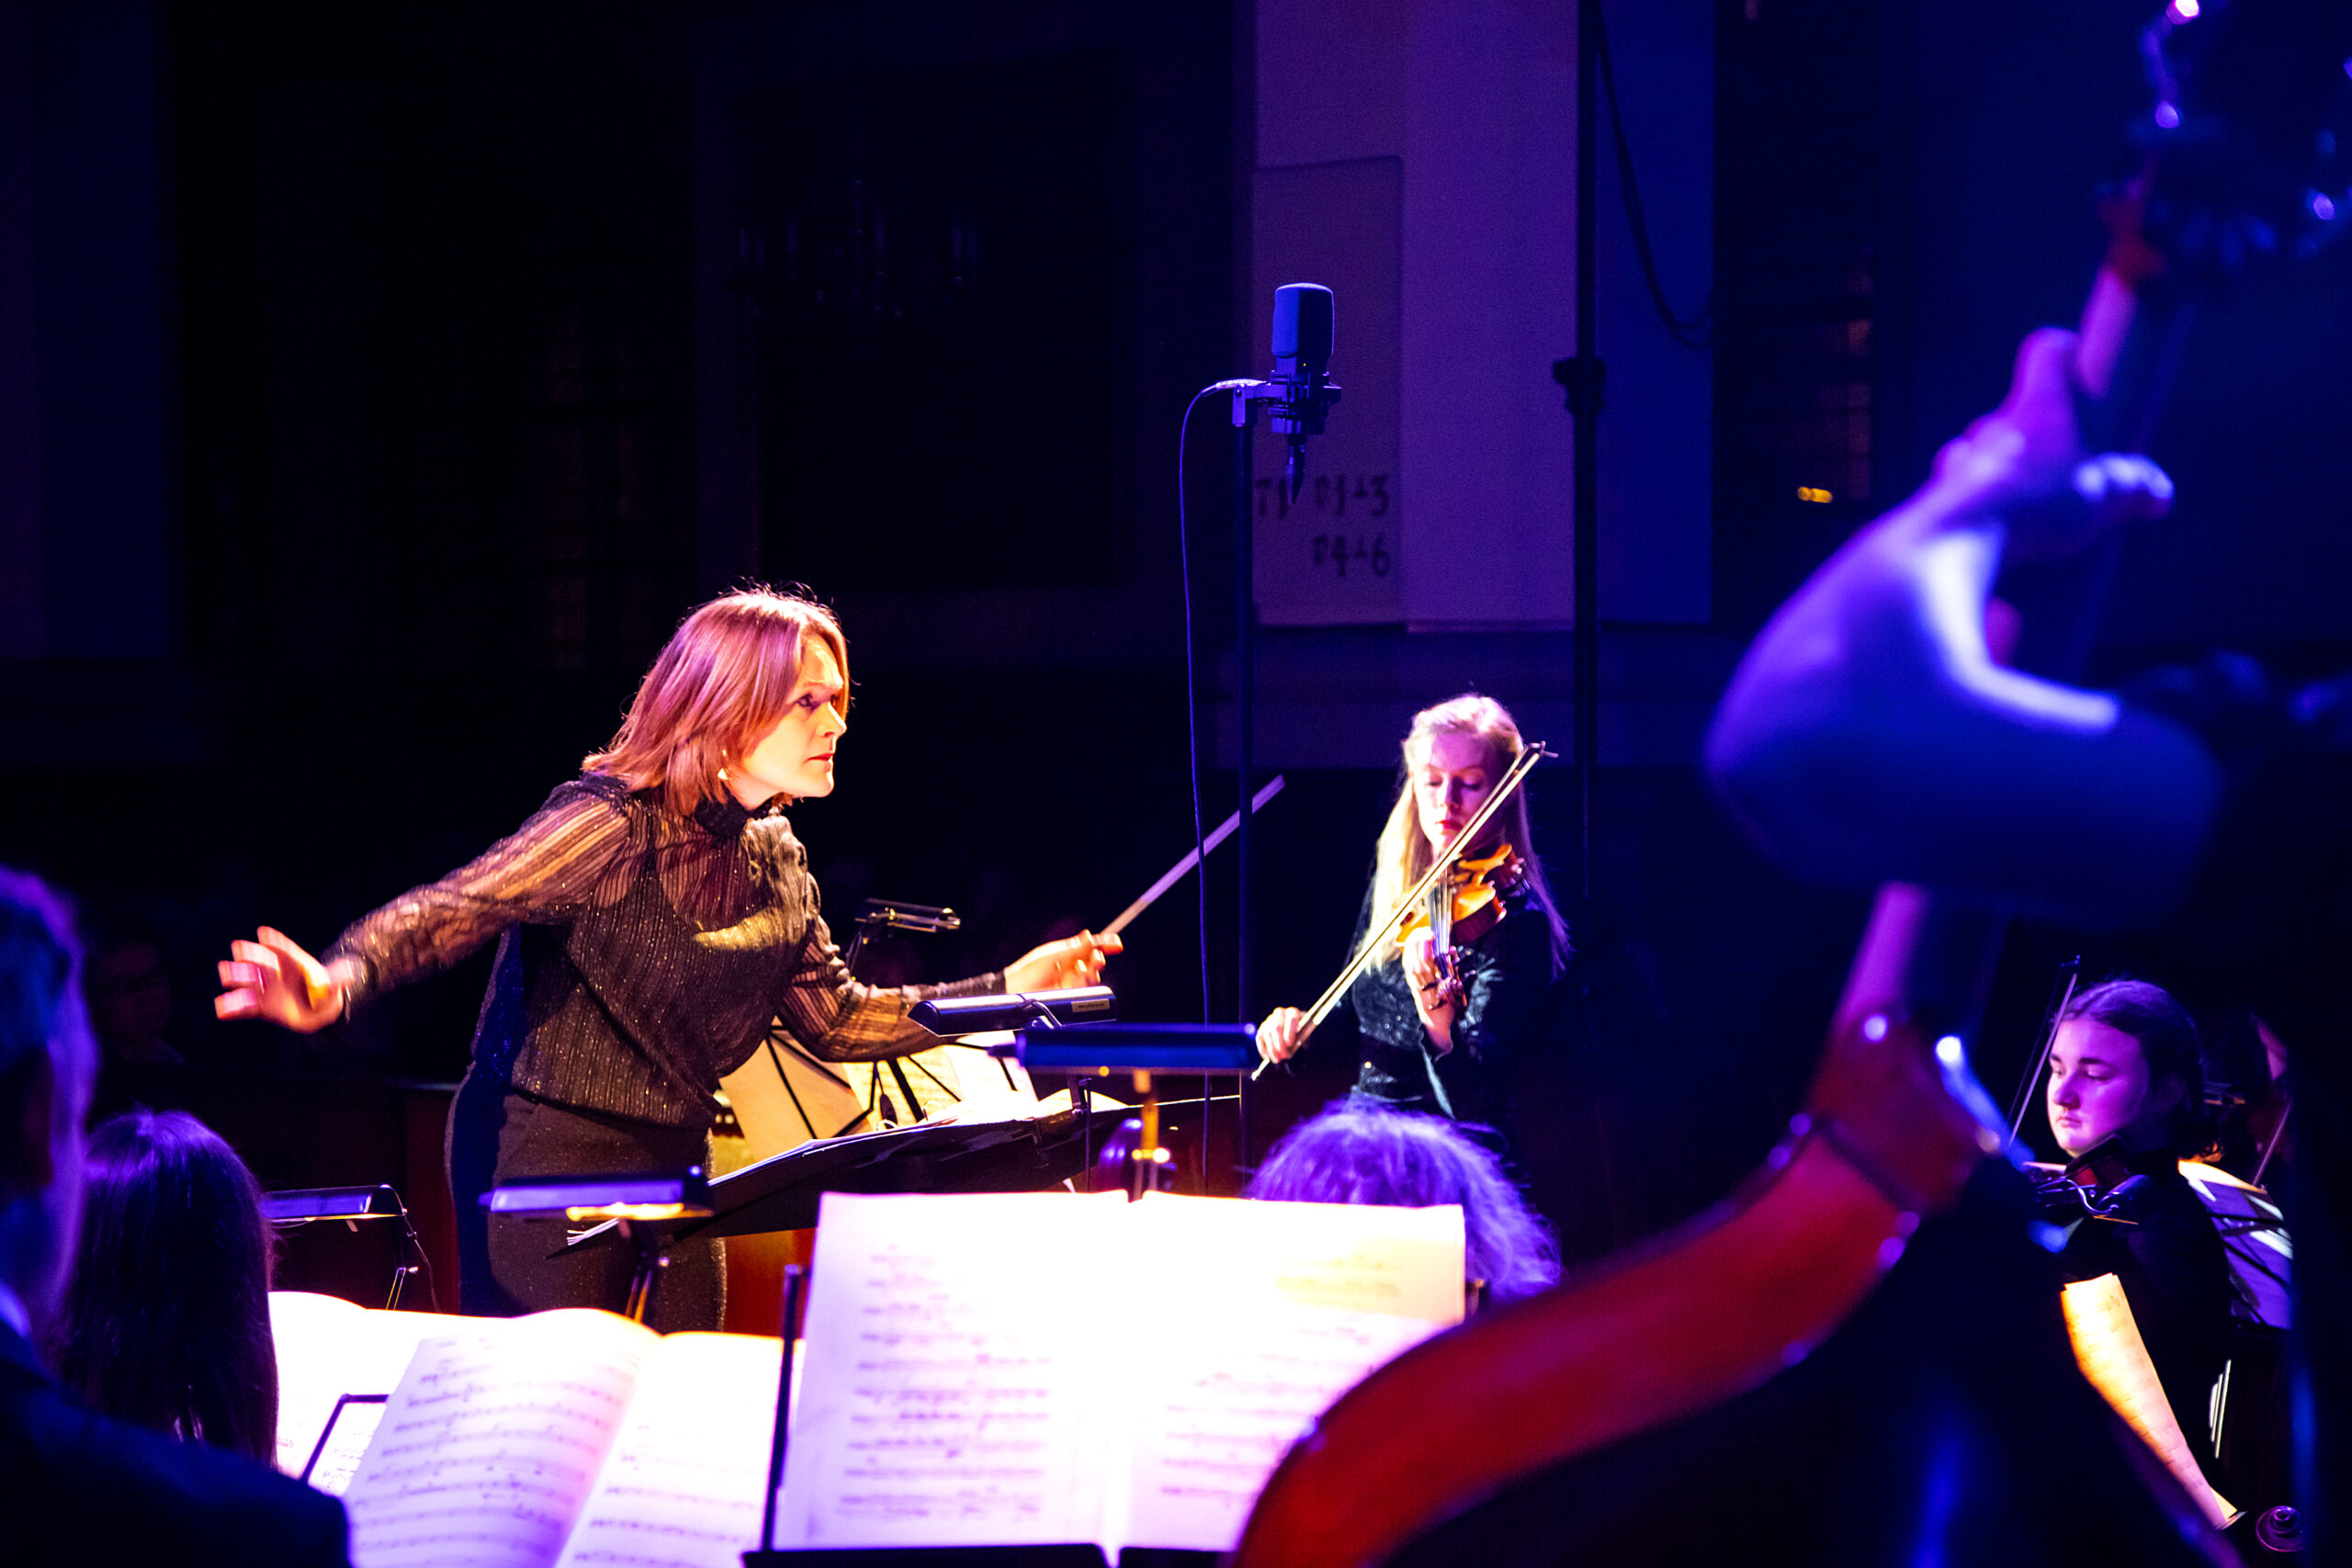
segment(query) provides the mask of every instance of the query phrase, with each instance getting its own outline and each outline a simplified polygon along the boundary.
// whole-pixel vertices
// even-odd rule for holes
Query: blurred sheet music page
[[[608,1457],[558,1564],[628,1564],[631,1568],[740,1568],[742,1552],[758,1542],[782,1351],[777,1337],[685,1332],[665,1337],[642,1367]]]
[[[429,1568],[461,1562],[485,1568],[547,1568],[560,1551],[610,1447],[641,1359],[659,1337],[647,1328],[605,1313],[580,1311],[539,1314],[525,1320],[473,1320],[456,1335],[426,1340],[420,1348],[345,1496],[352,1526],[352,1556],[358,1568]]]
[[[1228,1550],[1262,1482],[1291,1440],[1341,1392],[1398,1351],[1461,1316],[1463,1250],[1461,1213],[1157,1196],[1131,1206],[1121,1193],[825,1197],[804,1352],[806,1368],[779,1512],[779,1546],[1018,1545],[1087,1542]]]
[[[659,1335],[628,1319],[597,1311],[554,1311],[513,1320],[443,1318],[449,1330],[421,1344],[344,1496],[352,1521],[351,1555],[358,1568],[543,1568],[590,1562],[645,1568],[735,1568],[757,1540],[782,1349],[775,1337],[710,1334]]]
[[[428,1335],[446,1334],[469,1320],[427,1313],[394,1312],[368,1308],[337,1297],[299,1292],[271,1292],[269,1306],[279,1382],[277,1464],[287,1474],[300,1474],[344,1395],[389,1395],[401,1378],[419,1343]]]
[[[1462,1317],[1464,1239],[1460,1208],[1405,1209],[1189,1198],[1152,1193],[1134,1207],[1140,1252],[1147,1259],[1177,1260],[1155,1270],[1157,1323],[1145,1330],[1148,1352],[1133,1362],[1146,1378],[1136,1395],[1126,1484],[1113,1494],[1125,1507],[1110,1520],[1111,1540],[1223,1552],[1234,1547],[1257,1495],[1289,1446],[1337,1398],[1374,1369]]]

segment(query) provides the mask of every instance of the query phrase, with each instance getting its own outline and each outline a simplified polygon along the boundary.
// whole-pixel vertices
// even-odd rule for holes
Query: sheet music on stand
[[[1231,1549],[1262,1482],[1289,1445],[1344,1390],[1402,1350],[1461,1319],[1464,1243],[1460,1212],[1145,1195],[1033,1193],[829,1197],[776,1523],[781,1550],[745,1554],[752,1568],[793,1564],[1196,1563]]]

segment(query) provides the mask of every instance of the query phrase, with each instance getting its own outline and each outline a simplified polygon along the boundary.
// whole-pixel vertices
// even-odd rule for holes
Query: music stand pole
[[[787,1264],[785,1269],[785,1291],[780,1326],[782,1359],[765,1499],[760,1539],[762,1553],[775,1551],[775,1536],[778,1496],[784,1475],[788,1441],[793,1373],[799,1325],[808,1285],[808,1271],[807,1264]]]
[[[635,1247],[637,1260],[623,1315],[649,1327],[662,1271],[668,1265],[665,1240],[661,1232],[623,1216],[617,1223],[624,1235]]]

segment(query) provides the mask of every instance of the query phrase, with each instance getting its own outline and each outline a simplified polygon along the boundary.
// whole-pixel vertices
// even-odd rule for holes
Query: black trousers
[[[708,1129],[662,1126],[539,1100],[469,1072],[452,1105],[446,1147],[458,1240],[460,1311],[472,1315],[508,1316],[568,1306],[622,1311],[637,1262],[633,1248],[618,1243],[562,1256],[568,1222],[488,1216],[480,1199],[498,1181],[542,1177],[680,1170],[692,1164],[708,1168]],[[724,1313],[723,1242],[687,1242],[673,1249],[656,1289],[651,1325],[662,1332],[719,1329]]]

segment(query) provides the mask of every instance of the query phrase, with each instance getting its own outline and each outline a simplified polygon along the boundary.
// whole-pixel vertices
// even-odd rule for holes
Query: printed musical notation
[[[565,1324],[546,1314],[536,1335],[506,1333],[503,1325],[423,1343],[347,1492],[354,1562],[362,1568],[434,1568],[459,1558],[485,1568],[545,1568],[560,1551],[609,1447],[645,1349],[627,1335],[654,1340],[650,1333],[616,1318],[619,1342],[594,1313]]]
[[[299,1474],[311,1458],[345,1395],[389,1396],[398,1384],[422,1339],[448,1332],[452,1320],[436,1314],[370,1310],[339,1298],[298,1292],[273,1292],[268,1300],[279,1375],[277,1466],[288,1474]],[[343,1453],[356,1438],[362,1449],[382,1406],[345,1406],[329,1452],[319,1457],[322,1468],[335,1464],[356,1465],[358,1452]]]
[[[1140,1394],[1155,1416],[1138,1427],[1129,1480],[1126,1539],[1156,1544],[1182,1543],[1198,1550],[1231,1551],[1264,1482],[1290,1447],[1333,1401],[1376,1368],[1439,1329],[1437,1323],[1383,1313],[1347,1312],[1295,1305],[1259,1311],[1179,1343],[1182,1353],[1157,1362],[1158,1379]]]
[[[362,1396],[339,1403],[302,1479],[314,1487],[332,1495],[341,1496],[346,1490],[383,1417],[386,1396]]]
[[[758,1543],[777,1381],[783,1368],[780,1340],[731,1335],[682,1334],[666,1337],[643,1368],[608,1459],[556,1568],[739,1568],[743,1551]],[[729,1390],[735,1397],[714,1399],[715,1390]]]
[[[1231,1548],[1258,1490],[1290,1442],[1363,1373],[1460,1316],[1463,1246],[1459,1210],[1401,1211],[1149,1196],[1142,1202],[1047,1193],[908,1199],[826,1197],[823,1262],[808,1319],[807,1365],[779,1518],[779,1544],[797,1546],[1013,1545],[1090,1540],[1218,1551]]]
[[[1091,1496],[1075,1497],[1068,1480],[1093,1436],[1093,1413],[1064,1396],[1091,1369],[1097,1325],[1084,1308],[1099,1251],[1088,1237],[1117,1212],[1094,1200],[1069,1199],[1069,1246],[1045,1258],[1009,1255],[989,1238],[1003,1234],[989,1213],[1022,1212],[1034,1224],[1034,1194],[958,1196],[964,1225],[918,1226],[902,1201],[885,1199],[826,1208],[826,1266],[854,1280],[812,1299],[803,1393],[786,1478],[786,1539],[803,1544],[1038,1543],[1091,1536]]]
[[[749,1336],[684,1334],[667,1337],[603,1312],[558,1312],[477,1325],[421,1345],[345,1494],[356,1568],[738,1568],[742,1552],[757,1544],[781,1352],[779,1340]]]

